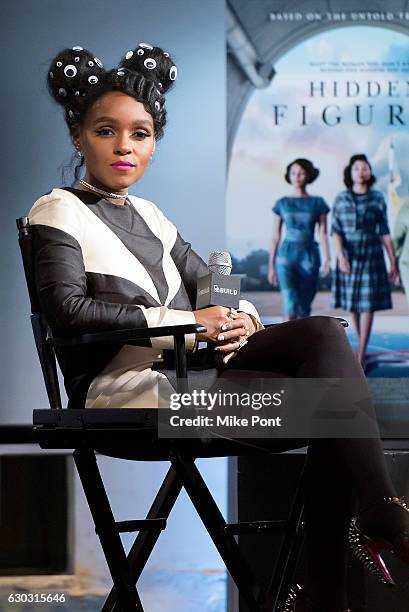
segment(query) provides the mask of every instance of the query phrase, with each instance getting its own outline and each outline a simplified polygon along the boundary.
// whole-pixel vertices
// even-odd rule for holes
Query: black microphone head
[[[215,251],[210,254],[208,260],[208,267],[209,271],[224,275],[231,275],[232,265],[231,257],[229,253],[224,251]]]

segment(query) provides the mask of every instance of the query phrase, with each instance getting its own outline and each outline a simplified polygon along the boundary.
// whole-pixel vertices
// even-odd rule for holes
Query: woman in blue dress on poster
[[[323,255],[322,274],[328,274],[330,267],[329,250],[326,219],[329,208],[322,197],[308,195],[307,186],[319,176],[319,171],[308,159],[298,158],[287,166],[285,180],[293,186],[293,193],[278,200],[272,209],[274,214],[272,244],[270,253],[268,279],[270,284],[278,285],[282,293],[284,318],[288,320],[310,316],[311,304],[316,294],[321,261],[318,244],[314,239],[315,228],[318,223],[319,238]],[[280,244],[283,223],[286,227],[285,240]]]
[[[353,324],[358,338],[357,356],[362,366],[365,367],[365,355],[371,331],[375,311],[392,308],[390,283],[398,279],[398,272],[387,219],[386,204],[382,193],[371,188],[376,180],[367,157],[363,153],[351,156],[348,166],[344,170],[344,182],[347,189],[337,195],[332,212],[332,222],[331,233],[334,237],[334,244],[337,257],[337,263],[333,283],[333,304],[335,308],[342,308],[351,312]],[[390,270],[388,276],[382,247],[386,250],[390,263]]]

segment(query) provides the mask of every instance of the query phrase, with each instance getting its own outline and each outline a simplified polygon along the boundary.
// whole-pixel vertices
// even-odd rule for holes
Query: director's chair
[[[247,453],[248,449],[241,451],[239,443],[229,440],[212,439],[205,444],[199,439],[176,439],[158,438],[158,411],[154,409],[98,409],[86,410],[82,405],[75,409],[62,409],[55,353],[55,347],[79,347],[92,343],[137,344],[147,338],[173,335],[178,392],[187,390],[187,363],[184,334],[206,331],[200,324],[89,333],[74,337],[53,337],[42,312],[36,290],[34,271],[32,234],[28,217],[17,218],[20,245],[31,306],[31,323],[49,402],[50,410],[33,410],[34,436],[43,449],[74,449],[73,456],[84,491],[113,581],[113,587],[100,612],[125,612],[144,611],[135,585],[163,529],[183,486],[214,543],[250,612],[275,612],[283,595],[289,588],[300,551],[303,529],[301,480],[296,490],[289,517],[285,520],[252,522],[227,524],[195,464],[195,459],[201,457],[235,456]],[[145,519],[139,520],[115,521],[96,460],[96,453],[116,458],[147,461],[169,461],[171,465]],[[284,537],[276,568],[268,589],[261,589],[239,548],[235,537],[245,533],[264,534],[268,529],[284,529]],[[120,537],[122,532],[139,532],[129,553],[125,553]]]

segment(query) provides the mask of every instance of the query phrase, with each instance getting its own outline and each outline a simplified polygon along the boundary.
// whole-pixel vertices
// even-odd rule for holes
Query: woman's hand
[[[223,326],[222,330],[218,338],[219,343],[214,350],[223,354],[223,361],[226,365],[229,360],[236,356],[243,343],[248,340],[246,339],[255,332],[255,327],[250,317],[241,312],[237,319],[231,321]]]
[[[268,274],[268,281],[270,285],[276,286],[278,285],[277,278],[274,265],[273,265],[269,267]]]
[[[207,327],[207,332],[196,334],[196,339],[200,341],[205,341],[218,344],[214,349],[224,355],[223,361],[226,363],[237,354],[240,347],[239,340],[242,342],[252,335],[256,331],[256,327],[250,315],[243,312],[237,313],[237,318],[233,319],[229,317],[230,309],[220,306],[215,306],[198,310],[193,313],[197,323]]]
[[[242,319],[244,323],[245,328],[247,337],[249,337],[254,334],[257,330],[256,324],[254,323],[254,319],[247,313],[240,311],[239,310],[237,320]]]
[[[342,273],[349,274],[351,273],[351,268],[350,263],[347,257],[343,254],[337,256],[338,257],[339,267]]]
[[[224,363],[228,364],[228,361],[236,356],[241,346],[240,341],[242,342],[255,333],[256,327],[251,316],[241,311],[236,319],[223,326],[222,332],[219,336],[220,344],[214,349],[217,351],[225,354],[223,358]]]
[[[331,259],[328,258],[324,259],[320,269],[320,273],[322,276],[326,276],[329,274],[330,268],[330,260]]]
[[[201,309],[193,312],[195,317],[196,323],[203,325],[208,330],[205,332],[196,334],[196,339],[200,341],[205,341],[214,343],[218,341],[217,339],[221,332],[222,326],[233,321],[229,318],[230,309],[222,306],[212,306],[210,307]]]

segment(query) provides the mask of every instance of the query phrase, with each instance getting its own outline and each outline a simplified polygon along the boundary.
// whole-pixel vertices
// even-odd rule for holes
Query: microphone
[[[197,290],[196,309],[199,309],[217,305],[238,309],[240,298],[240,286],[241,280],[238,275],[231,275],[232,266],[231,257],[228,252],[220,251],[215,251],[209,254],[208,263],[209,273],[197,279]]]
[[[208,268],[210,272],[218,273],[224,275],[230,275],[232,268],[232,263],[230,253],[222,251],[214,251],[210,253],[208,260]]]

